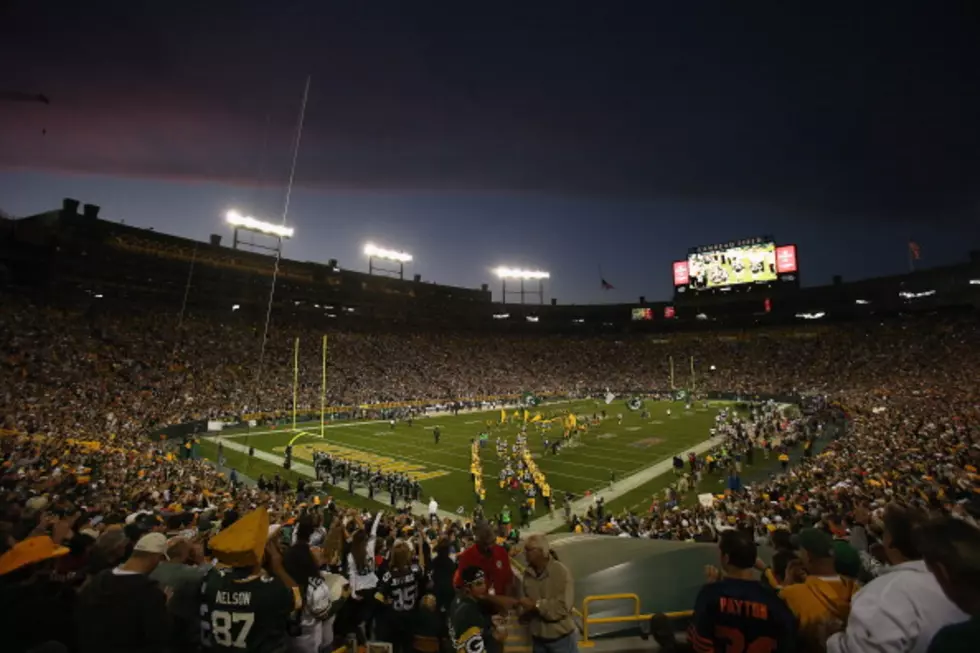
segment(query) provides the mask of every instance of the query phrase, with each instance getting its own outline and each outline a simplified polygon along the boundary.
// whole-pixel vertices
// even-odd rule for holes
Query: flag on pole
[[[913,260],[919,260],[921,256],[921,252],[920,247],[915,241],[910,240],[908,243],[908,247],[910,255]]]
[[[614,289],[614,286],[609,283],[608,281],[603,278],[601,278],[601,286],[602,290],[610,290]]]

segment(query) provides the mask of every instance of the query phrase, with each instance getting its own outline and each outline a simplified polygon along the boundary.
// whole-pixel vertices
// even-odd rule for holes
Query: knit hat
[[[461,573],[461,579],[464,585],[468,586],[485,580],[485,575],[482,569],[477,566],[471,566],[464,569]]]
[[[234,567],[253,567],[261,563],[269,532],[269,518],[265,506],[248,513],[223,530],[210,540],[209,546],[217,559],[222,563]]]
[[[833,557],[833,542],[832,538],[829,534],[822,530],[814,528],[803,528],[798,535],[798,542],[800,547],[808,553],[814,556],[823,557]]]

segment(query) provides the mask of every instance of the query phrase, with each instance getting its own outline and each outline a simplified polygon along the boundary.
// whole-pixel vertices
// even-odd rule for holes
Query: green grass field
[[[340,422],[328,425],[321,440],[318,424],[301,427],[292,453],[296,462],[311,462],[313,449],[321,449],[338,456],[420,476],[425,495],[434,495],[443,510],[454,511],[461,505],[469,513],[476,502],[469,473],[470,441],[486,428],[486,420],[493,420],[490,441],[481,453],[488,515],[496,513],[503,504],[517,499],[516,494],[498,488],[497,479],[501,466],[493,444],[499,435],[512,443],[519,430],[518,424],[499,425],[499,410],[419,419],[411,427],[399,422],[394,430],[382,422]],[[620,399],[608,406],[589,400],[543,406],[538,410],[546,417],[558,409],[572,409],[581,417],[606,408],[608,418],[582,435],[580,445],[564,448],[558,456],[544,455],[542,437],[530,426],[528,439],[535,459],[557,497],[568,491],[580,497],[587,491],[607,488],[614,473],[618,481],[709,438],[709,430],[721,405],[697,406],[688,412],[680,402],[645,402],[651,417],[643,420],[641,411],[631,412]],[[276,430],[224,431],[222,438],[281,455],[287,443],[298,434],[286,426]],[[284,472],[279,466],[224,448],[228,464],[253,478]],[[644,503],[670,480],[666,475],[609,502],[610,507],[617,510]],[[203,442],[202,454],[216,459],[216,444]],[[365,497],[349,500],[345,491],[337,497],[356,505],[372,505]],[[432,430],[437,424],[442,432],[441,443],[435,446]],[[557,423],[548,435],[552,440],[562,435]],[[623,413],[622,426],[617,423],[616,414]]]

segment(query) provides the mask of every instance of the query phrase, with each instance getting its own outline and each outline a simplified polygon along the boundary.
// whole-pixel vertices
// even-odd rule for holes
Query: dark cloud
[[[980,153],[977,48],[970,5],[907,9],[900,3],[831,3],[802,9],[774,3],[494,3],[477,10],[472,3],[325,3],[212,2],[180,4],[148,2],[49,5],[13,2],[3,20],[10,34],[0,41],[2,59],[21,63],[5,77],[20,90],[43,91],[53,98],[52,106],[5,106],[0,124],[0,166],[269,184],[284,180],[304,76],[314,75],[299,180],[304,186],[376,189],[483,189],[601,196],[750,202],[881,220],[957,218],[977,208]]]

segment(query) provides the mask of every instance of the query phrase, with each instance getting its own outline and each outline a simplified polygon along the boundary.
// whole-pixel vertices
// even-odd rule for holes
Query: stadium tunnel
[[[606,535],[561,533],[549,535],[549,541],[559,560],[568,567],[575,582],[575,597],[581,649],[597,651],[656,650],[657,646],[649,636],[651,615],[666,614],[675,632],[683,632],[687,627],[697,594],[705,582],[704,569],[706,565],[720,566],[718,544],[612,537]],[[773,552],[769,547],[759,546],[759,557],[769,565]],[[505,649],[514,652],[523,650],[520,643],[513,641]],[[516,559],[522,570],[525,562],[522,555]]]

